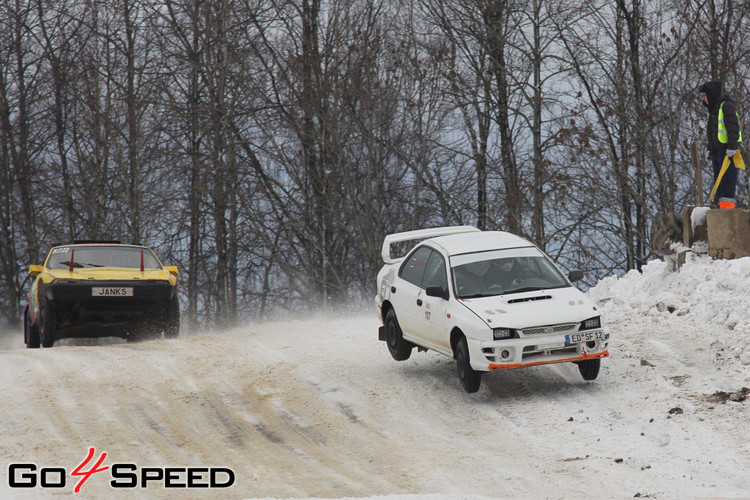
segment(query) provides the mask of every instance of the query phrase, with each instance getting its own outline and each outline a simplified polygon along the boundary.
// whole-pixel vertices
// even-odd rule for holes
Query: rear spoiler
[[[390,256],[390,247],[392,243],[414,240],[421,240],[434,237],[461,233],[480,232],[480,230],[472,226],[451,226],[449,227],[441,227],[403,232],[389,235],[385,237],[381,253],[384,263],[391,264],[398,262],[404,257],[396,258]]]

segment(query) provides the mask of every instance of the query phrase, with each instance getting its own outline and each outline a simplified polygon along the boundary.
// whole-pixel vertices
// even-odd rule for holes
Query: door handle
[[[417,303],[418,306],[422,306],[423,302],[422,299],[417,299],[416,303]]]

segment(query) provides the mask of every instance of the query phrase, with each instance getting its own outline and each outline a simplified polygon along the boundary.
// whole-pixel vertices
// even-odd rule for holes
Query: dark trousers
[[[735,166],[732,158],[730,158],[730,163],[719,185],[715,196],[715,200],[722,198],[735,199],[738,170]],[[721,169],[725,156],[724,152],[719,153],[712,153],[711,157],[712,161],[714,176],[714,183],[715,183]]]

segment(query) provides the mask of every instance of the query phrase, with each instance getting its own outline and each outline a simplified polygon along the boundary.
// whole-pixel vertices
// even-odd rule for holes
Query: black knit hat
[[[708,101],[708,106],[711,108],[716,104],[721,95],[722,91],[722,81],[710,81],[705,83],[700,87],[699,92],[706,94]]]

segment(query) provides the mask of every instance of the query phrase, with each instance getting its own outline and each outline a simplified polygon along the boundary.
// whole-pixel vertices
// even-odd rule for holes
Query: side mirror
[[[28,274],[33,277],[34,277],[40,274],[43,270],[43,266],[37,265],[30,265]]]
[[[578,270],[569,271],[568,278],[570,282],[575,282],[580,280],[584,277],[584,273],[582,271]]]
[[[177,266],[165,266],[165,269],[173,275],[178,277],[179,271]]]
[[[449,295],[448,290],[443,289],[441,286],[430,286],[426,288],[426,295],[432,297],[436,297],[441,298],[444,300],[449,300]]]

